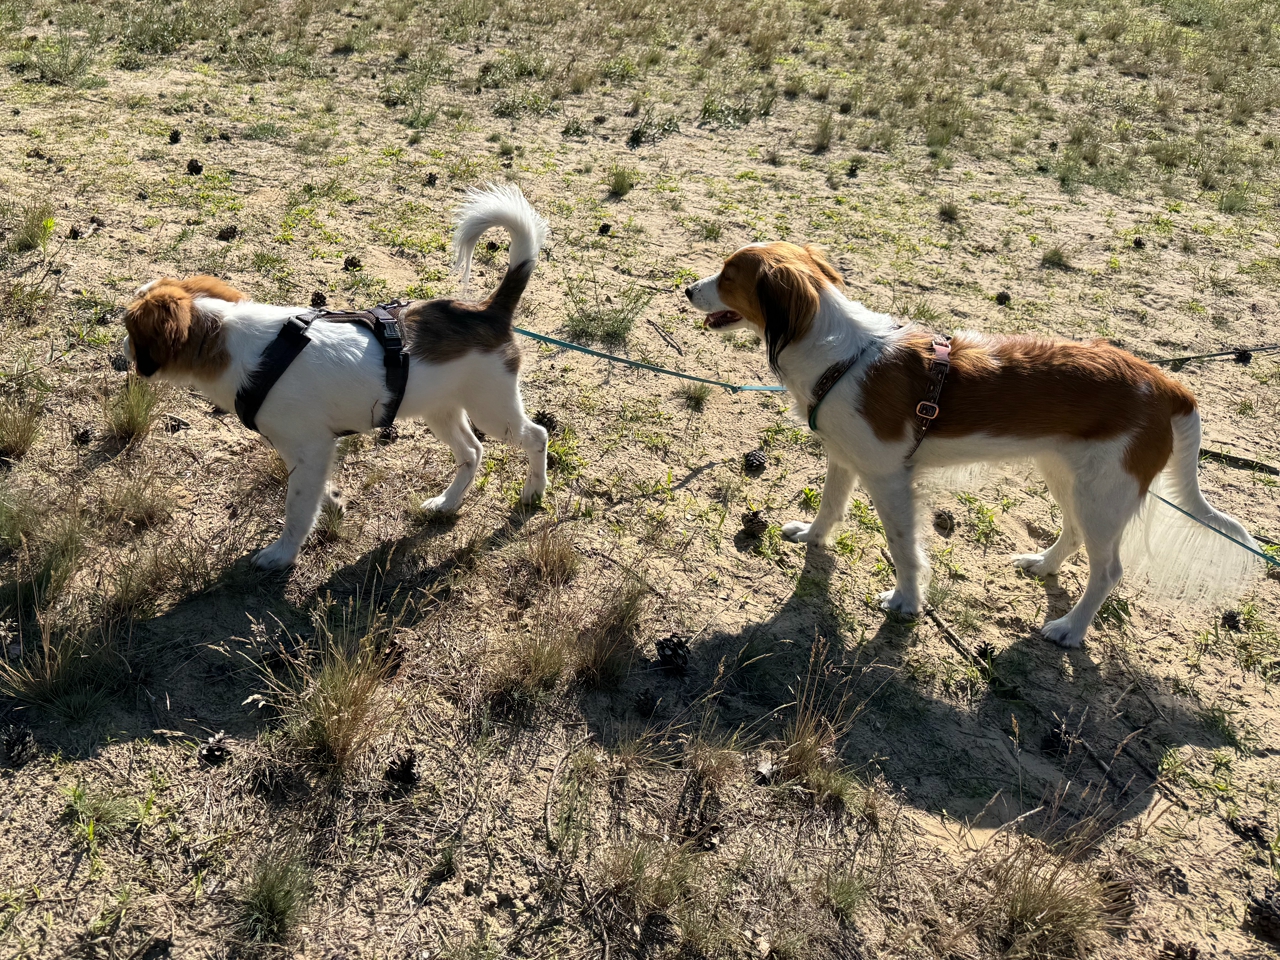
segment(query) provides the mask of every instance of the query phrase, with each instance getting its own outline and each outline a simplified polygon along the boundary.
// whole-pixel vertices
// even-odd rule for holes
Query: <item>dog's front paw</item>
[[[425,513],[438,513],[445,514],[455,512],[455,508],[450,507],[445,496],[441,495],[427,500],[421,504],[420,509]]]
[[[827,538],[812,531],[812,524],[804,521],[792,521],[783,525],[781,529],[782,536],[788,540],[799,543],[805,543],[822,545],[827,542]]]
[[[546,482],[538,483],[531,481],[526,481],[521,496],[521,503],[526,506],[536,504],[541,502],[545,493],[546,487]]]
[[[920,604],[919,599],[897,589],[891,591],[885,591],[879,595],[881,609],[910,618],[916,618],[920,612]]]
[[[1014,567],[1025,571],[1035,576],[1048,576],[1056,573],[1057,569],[1048,569],[1044,563],[1044,554],[1029,554],[1025,555],[1016,555],[1011,559]]]
[[[278,541],[253,556],[252,563],[263,570],[284,570],[293,564],[297,555],[297,550],[282,542]]]
[[[1087,628],[1078,628],[1071,622],[1069,617],[1063,617],[1045,624],[1039,631],[1043,637],[1065,648],[1078,648],[1082,646]]]

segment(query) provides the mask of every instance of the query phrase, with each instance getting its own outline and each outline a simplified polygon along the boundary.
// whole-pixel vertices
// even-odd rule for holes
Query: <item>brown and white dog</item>
[[[511,234],[509,267],[498,289],[482,304],[443,299],[412,302],[401,314],[411,364],[399,415],[420,418],[452,449],[458,468],[451,486],[422,505],[423,510],[453,513],[476,476],[484,451],[468,420],[486,433],[520,445],[530,460],[521,500],[529,504],[542,496],[546,486],[546,431],[525,416],[518,380],[520,357],[511,328],[515,309],[537,262],[549,226],[513,185],[472,191],[458,218],[453,247],[465,282],[476,243],[486,230],[499,226]],[[353,323],[315,322],[307,330],[309,341],[271,388],[256,415],[256,427],[275,448],[289,469],[285,526],[278,540],[254,556],[256,565],[274,570],[291,565],[315,523],[323,499],[333,497],[329,485],[337,435],[371,430],[391,398],[386,384],[383,349],[370,333]],[[145,285],[125,310],[126,351],[141,376],[175,381],[193,387],[224,410],[234,409],[237,393],[246,384],[286,321],[305,312],[305,308],[257,304],[216,278],[198,277],[185,280],[162,279]]]
[[[856,478],[869,493],[882,520],[897,576],[895,589],[881,595],[881,607],[909,615],[919,613],[930,567],[919,539],[914,480],[920,471],[975,463],[1032,459],[1062,511],[1062,534],[1046,552],[1014,557],[1013,564],[1038,576],[1054,575],[1083,542],[1089,557],[1089,578],[1082,597],[1067,614],[1043,626],[1042,635],[1064,646],[1079,646],[1101,605],[1122,576],[1121,543],[1125,540],[1126,563],[1145,574],[1157,593],[1218,599],[1243,588],[1256,569],[1252,556],[1229,541],[1159,505],[1148,506],[1146,494],[1155,484],[1178,506],[1245,545],[1255,543],[1241,524],[1207,504],[1196,480],[1201,424],[1194,395],[1155,367],[1103,342],[1086,344],[1032,337],[957,333],[950,343],[950,363],[933,418],[917,450],[917,405],[930,399],[933,338],[915,326],[901,326],[845,297],[842,279],[815,247],[770,243],[742,247],[726,260],[721,271],[686,288],[688,299],[707,316],[706,327],[720,332],[750,326],[763,337],[771,367],[797,402],[797,411],[809,411],[817,384],[831,367],[857,357],[817,409],[815,425],[830,461],[822,501],[814,522],[787,522],[782,534],[798,542],[825,544],[843,518]]]

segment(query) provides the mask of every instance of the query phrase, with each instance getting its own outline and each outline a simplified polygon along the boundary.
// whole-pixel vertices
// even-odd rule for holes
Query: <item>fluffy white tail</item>
[[[1169,463],[1150,489],[1215,529],[1209,529],[1148,494],[1139,513],[1126,529],[1120,548],[1127,581],[1135,584],[1145,580],[1153,595],[1182,600],[1194,605],[1224,603],[1240,597],[1257,574],[1259,561],[1245,549],[1215,531],[1256,549],[1257,545],[1246,529],[1236,520],[1209,505],[1200,491],[1197,475],[1202,423],[1196,410],[1173,419],[1174,444]]]
[[[548,234],[549,222],[533,209],[516,185],[489,185],[484,188],[470,188],[466,201],[457,214],[453,242],[455,265],[460,272],[464,290],[469,279],[474,249],[481,236],[490,228],[501,227],[507,230],[511,238],[509,266],[513,268],[529,260],[536,261]]]

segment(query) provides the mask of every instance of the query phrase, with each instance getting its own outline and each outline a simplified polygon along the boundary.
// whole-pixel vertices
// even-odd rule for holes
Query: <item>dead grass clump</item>
[[[836,671],[826,659],[826,646],[820,642],[813,647],[808,671],[802,679],[793,710],[785,724],[777,748],[781,778],[785,781],[799,783],[808,790],[817,805],[842,809],[850,808],[859,791],[858,783],[843,770],[836,745],[862,709],[862,704],[853,705]]]
[[[327,611],[319,611],[314,618],[316,633],[314,649],[295,654],[285,652],[280,675],[267,668],[268,697],[283,718],[285,737],[305,759],[318,764],[337,777],[353,774],[361,761],[394,725],[397,711],[386,695],[385,684],[394,669],[394,659],[388,655],[388,641],[398,622],[377,611],[365,616],[353,602],[343,609],[339,622],[331,623]]]
[[[598,881],[633,918],[642,919],[653,914],[666,914],[693,892],[698,875],[697,852],[685,844],[676,845],[647,839],[641,839],[607,848],[598,862]]]
[[[168,492],[160,487],[151,473],[127,476],[114,485],[107,487],[103,493],[101,508],[103,519],[111,523],[121,523],[138,530],[150,529],[168,521],[172,515],[172,500]]]
[[[37,637],[22,637],[17,660],[0,660],[0,693],[19,702],[39,709],[68,724],[78,724],[90,719],[105,706],[118,688],[123,677],[124,660],[120,657],[114,635],[109,628],[92,629],[62,624],[52,614],[42,613],[36,619]]]
[[[40,513],[31,495],[27,492],[5,488],[0,490],[0,546],[8,550],[17,551],[24,545],[36,530],[40,517]]]
[[[499,654],[488,682],[488,694],[504,711],[513,712],[532,709],[542,702],[557,688],[573,663],[574,649],[571,635],[552,613],[539,619],[532,631],[518,635],[507,649]]]
[[[9,607],[20,615],[49,607],[68,587],[80,566],[85,552],[85,525],[77,505],[70,504],[46,527],[29,534],[22,541],[23,554],[19,559],[17,570],[13,578],[0,589],[0,608]],[[13,519],[13,523],[22,524],[32,522],[30,513]]]
[[[147,381],[131,374],[119,391],[104,402],[104,415],[108,435],[123,443],[128,443],[149,433],[158,418],[158,398],[155,388]]]
[[[984,903],[979,908],[983,926],[1007,956],[1068,959],[1088,955],[1100,945],[1116,922],[1110,910],[1108,891],[1088,864],[1080,862],[1074,848],[1061,853],[1042,840],[1021,833],[1001,837],[978,855],[984,860],[980,872],[986,882]]]
[[[1042,255],[1040,263],[1041,267],[1048,269],[1055,269],[1065,271],[1071,270],[1071,266],[1067,252],[1059,245],[1054,245],[1046,250]]]
[[[260,943],[280,943],[286,940],[301,919],[312,891],[312,872],[296,854],[268,850],[257,863],[252,876],[239,896],[239,926],[247,940]]]
[[[548,524],[529,537],[527,544],[527,556],[533,572],[539,582],[555,587],[562,587],[572,579],[579,566],[580,558],[566,529],[558,524]]]
[[[615,588],[612,594],[604,599],[597,614],[579,634],[577,674],[588,686],[599,689],[616,687],[625,676],[636,656],[639,630],[645,614],[645,604],[648,588],[637,580],[629,579]]]
[[[41,417],[44,411],[43,397],[29,392],[26,396],[12,396],[0,400],[0,458],[16,460],[24,456],[32,447],[39,434]]]

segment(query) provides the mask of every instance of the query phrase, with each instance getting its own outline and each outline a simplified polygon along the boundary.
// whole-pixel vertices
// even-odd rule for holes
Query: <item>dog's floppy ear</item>
[[[825,278],[829,282],[835,286],[841,288],[845,287],[843,276],[833,267],[825,257],[825,252],[818,246],[810,244],[805,246],[804,249],[818,270]]]
[[[764,323],[764,337],[767,347],[769,364],[776,372],[779,352],[807,330],[819,308],[819,291],[814,276],[793,263],[786,262],[766,267],[757,278],[756,293]]]
[[[192,300],[190,294],[175,282],[162,282],[148,289],[125,309],[124,321],[134,352],[139,374],[150,376],[173,361],[185,347],[190,330]]]

